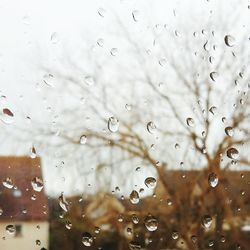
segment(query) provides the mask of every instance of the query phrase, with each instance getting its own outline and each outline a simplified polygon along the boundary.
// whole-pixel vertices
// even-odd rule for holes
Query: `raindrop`
[[[140,250],[141,249],[141,245],[138,243],[136,243],[132,241],[129,243],[129,249],[132,250]]]
[[[130,194],[130,200],[132,204],[138,204],[140,199],[139,200],[139,195],[137,191],[135,190],[133,190]]]
[[[233,47],[235,44],[235,38],[234,37],[230,35],[226,35],[224,38],[224,40],[225,44],[229,47]]]
[[[41,245],[41,241],[40,240],[36,240],[36,245],[40,246]]]
[[[15,226],[13,225],[7,225],[6,227],[6,231],[10,234],[14,234],[16,230]]]
[[[91,86],[94,85],[95,82],[92,76],[87,75],[87,77],[86,75],[84,79],[87,84],[87,85]]]
[[[30,156],[32,159],[36,158],[37,154],[36,155],[36,150],[34,146],[32,146],[30,150]]]
[[[91,234],[87,232],[86,232],[82,234],[82,241],[83,245],[88,247],[92,246],[93,242],[93,238]]]
[[[14,115],[11,111],[11,110],[7,108],[3,108],[3,114],[8,115],[6,116],[14,117]]]
[[[59,37],[58,33],[54,32],[51,34],[51,35],[50,39],[53,44],[55,44],[59,42]]]
[[[239,155],[239,153],[237,149],[235,148],[229,148],[227,151],[227,157],[234,160],[238,159]]]
[[[118,52],[118,49],[117,48],[113,48],[110,50],[110,54],[113,56],[116,56]]]
[[[94,234],[99,234],[101,230],[99,227],[95,227],[94,232],[96,233]]]
[[[133,214],[132,217],[132,221],[134,224],[138,224],[139,223],[139,219],[137,215]]]
[[[59,197],[59,199],[58,197],[60,207],[66,212],[70,211],[69,210],[69,204],[66,200],[63,194],[63,192]]]
[[[42,178],[41,180],[39,177],[36,177],[32,179],[31,183],[33,190],[37,192],[41,192],[41,189],[42,191],[44,185],[43,184]]]
[[[3,108],[2,113],[0,117],[0,118],[2,121],[3,122],[6,124],[10,124],[13,123],[14,119],[14,115],[12,111],[11,110],[7,108]]]
[[[153,232],[151,231],[156,231],[158,227],[158,222],[156,218],[151,215],[148,215],[145,219],[145,221],[144,222],[146,227],[148,231]]]
[[[86,145],[87,140],[87,136],[86,135],[82,135],[80,138],[80,144],[84,145],[85,143]]]
[[[204,228],[208,229],[211,225],[212,224],[212,220],[211,216],[207,215],[205,215],[202,220],[202,224]]]
[[[4,187],[9,188],[7,189],[12,189],[14,185],[11,179],[12,178],[6,177],[8,178],[4,179],[2,183]]]
[[[159,60],[159,65],[163,67],[164,66],[167,64],[167,60],[164,58],[163,58]]]
[[[210,77],[212,81],[216,81],[217,77],[218,77],[218,73],[216,72],[211,72],[210,75]]]
[[[156,179],[153,177],[147,177],[144,182],[147,187],[150,188],[155,188],[156,184]]]
[[[72,228],[72,224],[71,221],[67,220],[65,223],[65,225],[66,229],[70,230]]]
[[[54,82],[53,84],[54,80],[54,76],[51,74],[45,74],[43,77],[43,81],[47,86],[52,87],[54,86]]]
[[[212,172],[212,173],[209,174],[208,179],[208,184],[212,187],[216,187],[218,184],[218,178],[216,174]]]
[[[97,40],[97,45],[101,47],[105,46],[104,45],[104,39],[100,38]]]
[[[119,120],[116,118],[112,116],[112,118],[111,116],[108,120],[108,128],[110,132],[114,133],[118,131],[119,127]]]
[[[208,39],[203,46],[203,47],[205,51],[209,51],[210,49],[210,45],[208,41]]]
[[[191,239],[194,244],[196,244],[198,239],[197,240],[197,236],[193,235],[192,234]]]
[[[209,112],[214,115],[217,108],[215,106],[211,106],[213,107],[210,107]]]
[[[233,127],[229,126],[225,128],[225,131],[226,135],[230,136],[231,138],[234,134],[234,130]]]
[[[132,105],[130,104],[125,104],[125,106],[126,110],[131,111],[132,109]]]
[[[136,22],[139,20],[139,14],[140,14],[138,10],[134,10],[132,13],[133,20]]]
[[[179,149],[180,147],[180,146],[177,142],[175,145],[175,149]]]
[[[105,11],[106,13],[105,9],[101,8],[99,8],[98,11],[99,16],[104,17],[105,15]]]
[[[151,121],[147,123],[147,131],[152,134],[153,133],[154,133],[156,129],[156,125]]]
[[[194,119],[189,117],[189,118],[186,119],[186,122],[189,127],[194,127]]]
[[[222,122],[225,123],[227,119],[225,118],[227,117],[222,117]]]
[[[179,235],[177,231],[175,231],[172,233],[172,237],[174,240],[178,239]]]

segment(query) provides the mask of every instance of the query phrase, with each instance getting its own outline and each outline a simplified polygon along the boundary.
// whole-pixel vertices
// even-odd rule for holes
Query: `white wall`
[[[49,235],[49,223],[47,222],[37,222],[34,221],[30,222],[0,222],[0,250],[14,250],[18,249],[23,250],[39,250],[43,247],[47,249],[48,249]],[[22,236],[15,237],[13,233],[13,235],[9,234],[6,230],[6,226],[11,224],[12,225],[18,225],[16,224],[22,225],[22,230],[21,232]],[[36,240],[40,240],[41,244],[40,246],[36,244]],[[40,227],[39,229],[36,227]]]

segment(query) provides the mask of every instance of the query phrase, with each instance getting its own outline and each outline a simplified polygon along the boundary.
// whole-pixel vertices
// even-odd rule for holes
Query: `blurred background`
[[[10,1],[0,0],[0,30],[2,35],[0,41],[0,179],[0,249],[23,249],[197,249],[250,249],[250,156],[250,102],[249,98],[250,80],[249,62],[250,58],[250,1],[236,0],[153,1],[115,0],[86,1],[82,0],[66,1]]]

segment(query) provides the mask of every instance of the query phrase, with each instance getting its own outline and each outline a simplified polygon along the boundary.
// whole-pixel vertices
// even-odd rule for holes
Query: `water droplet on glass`
[[[212,224],[212,220],[211,216],[207,215],[205,215],[202,220],[202,224],[204,228],[208,229],[211,225]]]
[[[177,142],[175,145],[175,149],[179,149],[180,147],[180,146]]]
[[[116,118],[112,116],[112,118],[111,116],[108,120],[108,128],[110,132],[114,132],[113,133],[118,131],[119,127],[119,120]]]
[[[194,244],[196,244],[198,239],[197,240],[197,236],[193,235],[192,234],[191,239]]]
[[[234,160],[238,159],[239,155],[239,151],[235,148],[229,148],[227,151],[227,157],[229,157],[229,158]]]
[[[125,104],[125,106],[126,110],[131,111],[132,109],[132,105],[130,104]]]
[[[86,75],[84,79],[87,84],[87,85],[91,86],[94,85],[95,82],[92,76],[87,75],[87,77]]]
[[[58,33],[54,32],[51,34],[51,35],[50,39],[53,44],[55,44],[59,42],[59,37]]]
[[[15,226],[13,225],[7,225],[6,227],[6,231],[10,234],[14,234],[16,230]]]
[[[164,58],[163,58],[159,60],[159,65],[163,67],[167,64],[167,60]]]
[[[129,197],[132,204],[138,204],[140,199],[139,200],[139,195],[137,191],[135,190],[134,190],[130,193],[130,197]]]
[[[178,232],[174,231],[172,234],[172,238],[175,240],[178,239],[179,235]]]
[[[96,233],[94,234],[99,234],[101,230],[99,227],[95,227],[94,232]]]
[[[218,73],[216,72],[211,72],[210,75],[210,77],[212,81],[216,81],[216,80],[218,77]]]
[[[225,131],[226,135],[230,136],[231,138],[234,134],[234,129],[230,126],[229,126],[225,128]]]
[[[154,133],[156,129],[156,125],[151,121],[147,123],[147,131],[152,134],[153,133]]]
[[[225,44],[229,47],[233,47],[235,44],[235,38],[234,37],[230,35],[226,35],[224,38]]]
[[[41,241],[40,240],[36,240],[36,245],[40,246],[41,245]]]
[[[129,244],[129,249],[132,250],[140,250],[141,249],[141,245],[138,243],[131,241]]]
[[[2,113],[0,117],[0,118],[2,121],[3,122],[6,124],[10,124],[13,123],[14,119],[14,115],[12,111],[11,110],[7,108],[3,108]]]
[[[217,108],[215,106],[211,106],[213,107],[210,107],[209,112],[214,115],[216,111]]]
[[[51,74],[45,74],[43,77],[43,81],[47,86],[52,87],[54,86],[54,76]]]
[[[31,183],[33,190],[37,192],[41,192],[41,189],[42,191],[44,185],[43,184],[42,178],[41,180],[39,177],[36,177],[32,179]]]
[[[189,127],[194,127],[194,119],[192,118],[188,118],[187,117],[186,122]]]
[[[139,20],[139,14],[140,14],[138,10],[134,10],[132,13],[133,20],[136,22]]]
[[[158,222],[156,218],[151,215],[148,215],[145,219],[144,223],[148,231],[153,232],[151,231],[156,231],[158,227]]]
[[[0,208],[0,217],[3,213],[3,210],[4,209]]]
[[[65,225],[66,229],[70,230],[72,228],[72,224],[71,221],[67,220],[65,223]]]
[[[104,17],[106,12],[105,9],[101,8],[99,8],[98,11],[99,16]]]
[[[110,50],[110,54],[113,56],[116,56],[118,52],[118,49],[117,48],[113,48]]]
[[[37,154],[36,155],[36,150],[34,146],[32,146],[30,150],[30,156],[32,159],[36,158]]]
[[[212,172],[212,173],[209,174],[208,179],[208,184],[212,187],[216,187],[218,184],[218,178],[216,174]]]
[[[134,224],[138,224],[139,223],[139,219],[137,215],[133,214],[132,217],[132,221]]]
[[[91,234],[87,232],[86,232],[82,234],[82,241],[83,245],[88,247],[92,246],[93,242],[93,238]]]
[[[87,140],[87,136],[86,135],[82,135],[80,138],[80,144],[84,145],[85,143],[86,145]]]
[[[58,197],[60,207],[66,212],[70,211],[69,210],[69,204],[66,200],[63,194],[63,192],[59,197],[59,199]]]
[[[4,179],[2,183],[4,187],[9,188],[7,189],[12,189],[14,185],[11,179],[12,178],[6,177],[8,178]]]
[[[147,187],[150,188],[155,188],[156,184],[156,179],[153,177],[147,177],[144,182]]]
[[[97,40],[97,45],[101,47],[105,46],[104,45],[104,39],[100,38]]]

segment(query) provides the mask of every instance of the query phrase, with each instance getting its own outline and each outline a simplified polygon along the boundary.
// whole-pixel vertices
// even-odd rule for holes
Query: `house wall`
[[[23,250],[39,250],[43,247],[47,249],[48,249],[49,235],[49,223],[47,222],[42,222],[38,221],[38,222],[33,221],[31,222],[0,222],[0,250],[14,250],[18,249]],[[19,236],[15,236],[15,234],[9,234],[6,230],[6,226],[11,224],[12,225],[21,225],[22,229],[21,230],[21,235]],[[39,245],[36,244],[36,240],[40,240],[41,244]],[[37,227],[39,226],[40,228]]]

